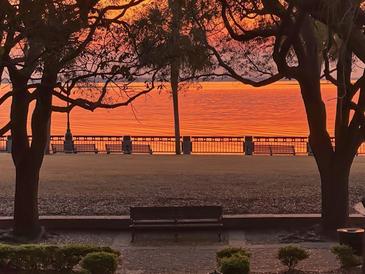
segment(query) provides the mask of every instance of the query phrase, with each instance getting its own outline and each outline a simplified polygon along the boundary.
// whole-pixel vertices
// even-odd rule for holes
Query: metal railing
[[[0,136],[0,152],[7,152],[7,147],[8,137],[6,136]]]
[[[96,147],[99,152],[106,152],[106,144],[114,144],[112,145],[118,144],[122,144],[123,136],[74,136],[73,139],[74,144],[95,144]]]
[[[279,153],[280,151],[280,146],[284,149],[281,151],[285,152],[286,147],[290,146],[294,147],[295,155],[307,155],[310,153],[308,143],[308,138],[306,137],[253,137],[253,141],[255,145],[267,145],[276,146],[276,148],[279,148]]]
[[[140,144],[149,145],[154,153],[160,153],[171,154],[175,153],[175,137],[167,136],[131,136],[132,145],[133,144]],[[182,144],[180,139],[180,145]]]
[[[225,136],[217,137],[193,136],[191,137],[192,147],[192,153],[209,154],[244,154],[245,150],[244,146],[245,137],[229,137]]]
[[[307,137],[291,137],[285,136],[281,137],[249,136],[244,137],[222,136],[192,136],[190,137],[181,137],[180,142],[181,148],[184,154],[244,154],[248,155],[265,154],[265,149],[272,150],[276,152],[268,155],[282,154],[283,155],[311,155],[311,151],[309,146]],[[75,135],[72,140],[72,145],[83,144],[94,145],[100,153],[106,153],[106,145],[118,145],[121,150],[112,152],[128,153],[124,148],[127,141],[133,148],[133,144],[144,145],[148,145],[154,154],[173,154],[175,151],[175,138],[172,136],[97,136]],[[10,151],[11,143],[11,139],[7,136],[0,136],[0,152]],[[61,146],[65,144],[65,137],[61,135],[53,135],[50,140],[50,150],[52,153],[52,145],[57,145]],[[365,155],[365,143],[360,146],[358,153],[360,155]],[[290,153],[289,147],[295,153]],[[31,141],[31,135],[28,140]],[[334,146],[334,137],[332,141]]]

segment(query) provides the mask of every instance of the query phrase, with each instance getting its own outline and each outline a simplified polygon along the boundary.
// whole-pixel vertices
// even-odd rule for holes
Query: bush
[[[217,252],[216,255],[217,264],[220,266],[221,264],[221,259],[231,257],[235,255],[243,256],[249,258],[250,258],[250,254],[245,250],[242,248],[232,247],[228,247]]]
[[[362,264],[362,261],[360,257],[354,254],[354,250],[349,246],[345,245],[338,245],[333,247],[332,247],[331,251],[337,258],[340,262],[342,268],[349,268],[358,266]]]
[[[278,255],[278,259],[280,260],[283,265],[287,266],[290,271],[294,269],[300,261],[301,261],[308,258],[309,257],[309,253],[305,250],[299,247],[293,246],[287,246],[279,249]]]
[[[234,254],[234,255],[220,259],[220,271],[224,274],[248,274],[250,270],[250,268],[249,257],[240,255],[238,254]]]
[[[67,245],[63,246],[45,245],[39,244],[41,245],[0,245],[0,268],[7,269],[32,271],[41,270],[70,271],[77,265],[78,265],[83,257],[90,253],[97,252],[104,252],[112,254],[115,256],[119,256],[119,252],[115,251],[108,247],[98,247],[86,245]]]
[[[109,247],[98,247],[87,245],[68,245],[63,247],[57,255],[57,265],[54,266],[54,269],[60,271],[70,270],[74,268],[74,266],[78,264],[81,260],[85,256],[90,253],[99,252],[104,252],[114,254],[120,257],[120,253],[114,250]]]
[[[94,253],[90,253],[83,258],[81,262],[81,267],[82,267],[87,270],[92,274],[101,274],[99,273],[108,274],[114,274],[117,268],[117,257],[115,254],[104,252],[92,252]]]

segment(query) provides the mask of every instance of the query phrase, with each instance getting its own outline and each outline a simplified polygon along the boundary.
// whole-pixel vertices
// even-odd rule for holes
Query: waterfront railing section
[[[184,154],[230,154],[253,155],[312,155],[307,137],[275,137],[249,136],[241,137],[219,136],[210,137],[206,136],[183,136],[180,141],[182,152]],[[121,153],[128,154],[148,152],[140,149],[147,146],[153,154],[174,154],[175,150],[175,138],[172,136],[77,136],[73,136],[72,139],[66,139],[61,135],[56,136],[51,136],[49,149],[50,153],[63,152],[73,153],[76,147],[81,147],[78,152],[82,152],[82,147],[86,148],[95,147],[98,153],[107,153],[107,147],[112,148],[109,153]],[[0,152],[11,152],[12,140],[10,136],[0,136]],[[358,155],[365,154],[365,143],[359,148]]]

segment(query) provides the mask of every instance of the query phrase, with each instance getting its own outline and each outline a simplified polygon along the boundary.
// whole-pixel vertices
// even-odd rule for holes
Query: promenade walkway
[[[223,206],[225,214],[273,214],[320,213],[320,177],[313,157],[271,156],[210,156],[136,155],[61,155],[46,156],[41,172],[39,200],[41,215],[129,215],[129,206],[180,205],[208,205],[217,204]],[[15,172],[10,154],[0,154],[0,212],[2,216],[10,216],[13,212],[14,179]],[[357,157],[353,165],[350,180],[350,191],[351,207],[361,199],[365,192],[364,178],[365,174],[365,157]]]

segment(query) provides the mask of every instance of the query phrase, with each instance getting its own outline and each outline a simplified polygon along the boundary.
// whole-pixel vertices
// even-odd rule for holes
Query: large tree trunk
[[[39,169],[33,163],[32,158],[26,157],[22,162],[22,163],[16,166],[16,189],[15,196],[14,219],[14,226],[13,230],[15,235],[24,237],[33,238],[38,236],[41,231],[41,228],[39,223],[38,204],[38,195]]]
[[[349,210],[349,196],[348,189],[350,168],[356,152],[350,138],[347,135],[347,116],[342,114],[344,110],[342,106],[337,108],[336,123],[336,135],[336,149],[333,148],[330,136],[327,130],[327,120],[326,107],[322,99],[320,78],[321,74],[321,68],[319,60],[320,51],[313,21],[308,16],[303,22],[302,28],[300,34],[302,40],[298,40],[294,45],[299,61],[300,67],[297,79],[300,85],[302,97],[305,105],[310,134],[309,140],[317,165],[321,177],[322,219],[324,229],[331,230],[343,226],[347,223]],[[338,121],[342,123],[340,127]]]
[[[26,84],[24,82],[18,86],[14,85],[14,92],[11,110],[12,132],[12,155],[16,171],[16,183],[14,205],[14,233],[18,236],[32,236],[39,233],[40,229],[38,221],[37,193],[38,185],[39,170],[36,170],[31,155],[27,131],[27,120],[29,105],[29,96],[27,95]]]
[[[31,238],[38,237],[41,231],[41,227],[39,222],[38,203],[38,195],[39,175],[44,156],[48,136],[47,132],[51,111],[51,90],[55,82],[55,76],[44,76],[41,86],[35,91],[36,97],[36,105],[32,117],[32,142],[30,147],[27,135],[27,117],[29,105],[29,97],[28,99],[25,84],[20,91],[14,93],[11,113],[12,119],[12,132],[13,142],[12,155],[16,170],[16,187],[14,205],[14,224],[13,231],[16,236]]]
[[[327,230],[332,230],[337,228],[346,226],[349,215],[349,176],[351,164],[352,161],[346,161],[339,159],[333,159],[332,163],[328,164],[328,169],[321,171],[321,182],[322,204],[322,213],[323,227]]]
[[[323,227],[327,230],[331,230],[343,226],[347,223],[349,210],[349,196],[348,189],[350,168],[355,155],[346,146],[346,142],[340,142],[344,145],[334,151],[332,144],[331,139],[326,129],[326,115],[325,106],[321,98],[320,93],[316,90],[320,89],[319,83],[311,82],[307,79],[301,85],[301,90],[306,108],[307,117],[309,124],[310,133],[309,140],[317,165],[321,179],[321,207]]]
[[[47,155],[49,155],[51,153],[50,149],[51,141],[52,132],[51,131],[51,127],[52,117],[50,116],[47,127],[47,142],[45,148],[45,152],[43,152]]]
[[[174,121],[175,137],[175,153],[179,155],[181,154],[180,135],[181,137],[180,130],[179,107],[178,96],[178,84],[179,70],[178,65],[173,64],[175,65],[171,65],[171,83],[173,102]]]
[[[173,103],[174,118],[175,138],[175,152],[177,155],[181,155],[180,132],[179,105],[178,98],[178,91],[180,68],[180,62],[179,58],[180,46],[179,48],[180,43],[181,15],[181,0],[169,0],[168,3],[172,14],[171,33],[172,39],[171,43],[173,48],[175,49],[176,55],[172,56],[171,67],[171,73],[170,78],[172,91]]]

